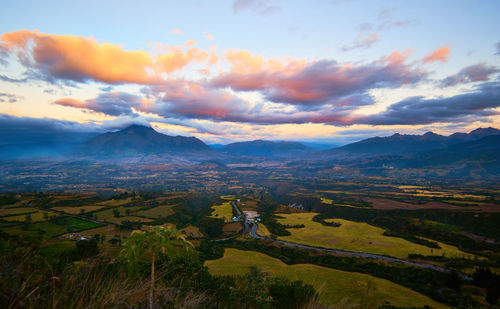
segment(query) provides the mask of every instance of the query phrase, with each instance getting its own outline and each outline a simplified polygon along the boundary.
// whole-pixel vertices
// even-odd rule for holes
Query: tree
[[[127,216],[130,216],[130,209],[126,209],[126,212]]]
[[[26,214],[25,219],[26,224],[28,224],[32,223],[32,218],[31,214]]]
[[[128,276],[133,277],[138,275],[138,270],[139,264],[146,256],[151,256],[151,284],[149,296],[149,307],[153,309],[153,301],[155,277],[155,262],[157,257],[165,257],[169,259],[191,253],[195,247],[182,235],[175,229],[171,227],[166,228],[162,227],[154,227],[149,231],[136,230],[132,232],[131,236],[126,239],[124,248],[121,253],[121,258],[127,262]]]
[[[113,209],[113,216],[115,217],[119,217],[120,213],[118,209]]]

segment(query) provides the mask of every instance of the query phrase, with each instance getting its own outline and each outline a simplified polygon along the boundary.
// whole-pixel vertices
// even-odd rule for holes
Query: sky
[[[421,134],[430,131],[446,135],[456,132],[467,132],[479,127],[500,127],[500,1],[364,1],[360,0],[298,1],[263,0],[177,1],[67,1],[10,1],[4,4],[0,16],[0,128],[17,127],[26,130],[46,127],[54,130],[99,132],[118,129],[131,123],[148,124],[164,134],[195,136],[210,144],[259,139],[305,141],[329,144],[342,144],[374,136],[384,136],[396,133]]]

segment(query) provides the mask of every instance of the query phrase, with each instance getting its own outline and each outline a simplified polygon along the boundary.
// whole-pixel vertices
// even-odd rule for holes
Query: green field
[[[137,212],[137,215],[155,219],[161,218],[165,218],[173,214],[174,213],[173,206],[174,205],[164,205],[160,206],[157,206],[157,207],[146,210],[142,210]]]
[[[219,275],[241,275],[247,273],[250,266],[257,266],[270,275],[285,277],[291,280],[301,280],[314,286],[320,295],[320,303],[334,307],[357,308],[375,308],[389,301],[394,306],[409,307],[421,307],[428,305],[434,308],[448,308],[444,305],[436,302],[431,299],[412,290],[383,279],[364,274],[347,272],[309,264],[288,265],[279,260],[258,252],[250,251],[244,251],[230,248],[226,248],[224,258],[205,262],[212,274]]]
[[[382,235],[385,230],[368,224],[340,219],[334,219],[333,221],[341,224],[341,227],[334,227],[326,226],[311,220],[318,213],[295,213],[293,214],[280,214],[279,223],[291,225],[304,224],[305,228],[295,229],[288,229],[291,235],[287,236],[280,236],[279,239],[286,241],[318,247],[330,248],[392,256],[402,258],[407,258],[409,254],[436,255],[440,255],[444,254],[448,257],[460,257],[470,255],[453,246],[438,242],[442,249],[434,249],[408,241],[398,237],[390,237]]]
[[[210,217],[215,218],[223,218],[226,223],[231,222],[232,222],[232,218],[233,216],[231,202],[227,201],[229,202],[225,202],[220,205],[215,205],[211,207],[213,211]]]

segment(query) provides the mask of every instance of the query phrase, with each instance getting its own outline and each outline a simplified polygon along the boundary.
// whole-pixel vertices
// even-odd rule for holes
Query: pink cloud
[[[423,63],[434,62],[447,62],[448,60],[449,55],[451,52],[450,48],[446,46],[442,46],[437,49],[423,59]]]

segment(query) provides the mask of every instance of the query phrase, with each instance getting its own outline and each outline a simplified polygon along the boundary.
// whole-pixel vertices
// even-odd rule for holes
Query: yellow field
[[[48,216],[60,216],[57,213],[49,211],[44,211],[38,210],[34,213],[30,213],[32,222],[35,222],[46,221],[44,213],[47,213]],[[8,221],[14,221],[25,222],[26,218],[26,214],[22,214],[20,215],[14,216],[4,217],[1,219]]]
[[[314,286],[320,295],[320,303],[334,307],[365,308],[374,308],[383,304],[387,301],[396,306],[407,307],[421,307],[428,305],[434,308],[448,308],[444,305],[436,302],[431,299],[412,290],[383,279],[364,274],[342,271],[310,264],[287,265],[280,260],[255,251],[244,251],[230,248],[226,248],[224,258],[205,262],[212,274],[219,275],[241,275],[247,273],[250,266],[257,266],[270,275],[275,276],[285,277],[291,280],[301,280]]]
[[[331,205],[333,202],[333,200],[321,197],[320,200],[321,198],[321,203],[327,204]]]
[[[116,200],[114,199],[106,201],[97,204],[100,204],[98,205],[111,206],[120,206],[131,202],[131,198],[126,198],[128,199],[122,199]]]
[[[159,218],[165,218],[174,213],[173,209],[173,205],[161,205],[163,206],[158,206],[154,208],[146,210],[142,210],[137,212],[137,215],[156,219]]]
[[[229,202],[225,202],[220,205],[215,205],[211,207],[213,211],[210,217],[215,218],[223,218],[226,223],[231,222],[232,222],[232,216],[233,218],[231,202],[227,201]]]
[[[19,207],[17,208],[1,208],[0,211],[0,216],[10,215],[27,213],[36,211],[37,209],[29,207]]]
[[[257,234],[260,236],[267,237],[271,236],[271,234],[265,225],[261,223],[258,223],[258,227]]]
[[[392,256],[402,258],[407,258],[410,253],[426,255],[442,255],[443,253],[448,257],[464,256],[466,257],[471,255],[461,251],[457,247],[438,242],[442,249],[434,249],[407,241],[398,237],[390,237],[382,235],[385,230],[365,223],[361,223],[340,219],[334,219],[333,221],[341,224],[341,227],[333,227],[325,226],[317,222],[311,220],[317,213],[295,213],[293,214],[279,214],[285,219],[278,219],[280,223],[289,225],[304,224],[305,228],[293,229],[289,229],[291,236],[281,236],[279,239],[286,241],[312,246],[330,248]]]
[[[93,211],[98,210],[104,207],[105,206],[90,205],[89,206],[69,207],[63,207],[65,206],[57,207],[52,207],[53,210],[62,211],[71,214],[80,214],[82,209],[85,211],[83,212],[89,212]]]
[[[225,200],[234,200],[235,198],[235,196],[233,195],[224,195],[219,197],[222,199]]]

